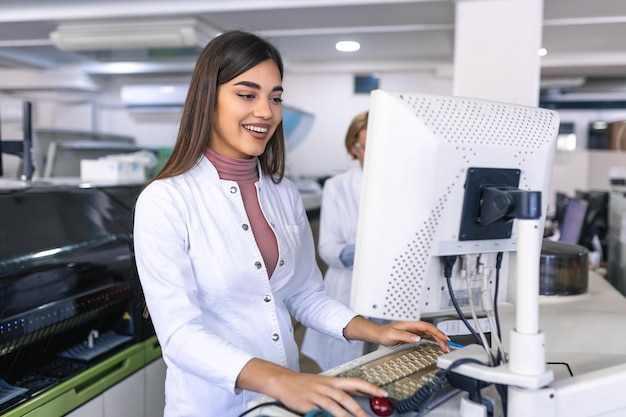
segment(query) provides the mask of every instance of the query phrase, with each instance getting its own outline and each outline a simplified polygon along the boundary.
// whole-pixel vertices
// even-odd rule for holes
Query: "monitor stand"
[[[519,219],[518,224],[517,275],[516,286],[517,292],[515,326],[511,331],[509,363],[495,367],[491,367],[472,364],[459,365],[454,372],[490,383],[508,385],[507,413],[509,417],[543,416],[548,417],[585,417],[590,415],[613,417],[626,415],[626,398],[621,391],[626,384],[626,363],[576,376],[550,384],[554,378],[551,370],[546,370],[545,357],[545,336],[538,328],[539,320],[539,283],[538,276],[542,234],[539,220],[529,220]],[[454,351],[439,358],[438,367],[446,369],[457,359],[471,357],[487,363],[484,349],[476,344]],[[459,414],[466,417],[471,414]]]

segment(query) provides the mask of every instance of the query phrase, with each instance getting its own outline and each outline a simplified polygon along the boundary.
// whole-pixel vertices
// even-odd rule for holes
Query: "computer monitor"
[[[580,194],[583,199],[588,202],[589,205],[581,238],[579,243],[592,251],[602,250],[603,257],[608,252],[608,244],[607,240],[609,219],[609,192],[604,190],[591,190],[582,192],[577,189],[576,194]]]
[[[566,193],[557,191],[555,194],[555,211],[552,220],[556,221],[557,224],[562,224],[565,212],[565,208],[570,197]]]
[[[371,96],[368,130],[351,297],[351,307],[365,316],[395,320],[419,320],[425,317],[449,314],[455,311],[446,283],[441,259],[445,256],[481,254],[492,267],[499,252],[502,256],[498,300],[505,301],[510,268],[514,268],[517,245],[517,222],[507,217],[489,223],[483,202],[488,199],[497,207],[507,190],[524,192],[538,191],[544,194],[540,204],[542,228],[546,212],[551,173],[560,118],[556,112],[533,107],[466,98],[390,92],[375,89]],[[470,298],[475,301],[480,282],[472,283],[469,291],[457,261],[452,270],[451,282],[461,308],[467,308]],[[493,198],[484,193],[495,190],[504,191],[503,195]],[[493,292],[496,284],[492,274],[489,285]]]
[[[566,243],[578,245],[580,241],[585,223],[589,205],[588,201],[573,198],[568,200],[565,206],[562,222],[559,227],[560,232],[559,241]]]

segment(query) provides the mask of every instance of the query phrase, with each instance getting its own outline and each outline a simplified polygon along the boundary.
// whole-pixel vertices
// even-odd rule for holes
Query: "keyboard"
[[[414,344],[405,344],[388,347],[382,347],[372,352],[324,372],[320,375],[343,377],[357,377],[384,388],[395,403],[407,399],[430,381],[436,372],[440,370],[437,366],[437,359],[444,354],[436,343],[429,340],[421,340]],[[250,402],[249,407],[255,408],[249,416],[296,417],[298,415],[282,408],[272,405],[262,406],[274,400],[266,396]],[[447,385],[440,389],[425,410],[432,410],[448,400],[459,391]],[[370,411],[369,396],[355,396],[354,398],[365,411]],[[389,417],[409,417],[416,414],[411,411],[402,414],[395,410]],[[454,410],[458,410],[458,405],[454,405]]]
[[[437,359],[444,354],[437,343],[428,340],[421,340],[415,344],[405,344],[382,348],[322,373],[324,375],[343,377],[354,377],[362,379],[385,389],[388,393],[390,399],[400,401],[410,397],[423,386],[432,380],[436,372],[440,370],[437,366]]]

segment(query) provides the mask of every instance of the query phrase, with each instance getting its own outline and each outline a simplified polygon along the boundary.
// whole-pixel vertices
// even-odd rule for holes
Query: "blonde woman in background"
[[[324,183],[320,222],[318,250],[320,258],[329,266],[324,278],[324,289],[330,296],[349,306],[351,288],[360,194],[363,172],[363,162],[365,153],[368,115],[368,110],[353,117],[345,137],[345,147],[354,162],[351,168],[344,172],[330,178]],[[364,342],[348,342],[308,328],[303,339],[302,353],[314,360],[323,371],[364,355]]]

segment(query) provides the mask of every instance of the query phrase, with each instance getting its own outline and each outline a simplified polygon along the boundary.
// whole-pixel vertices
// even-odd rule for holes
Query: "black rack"
[[[27,101],[23,103],[23,140],[19,141],[15,140],[11,141],[3,141],[1,135],[1,128],[0,131],[0,176],[3,176],[3,170],[1,154],[3,153],[16,155],[22,158],[23,168],[23,176],[25,180],[32,180],[33,173],[32,152],[32,103]]]

